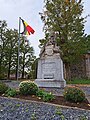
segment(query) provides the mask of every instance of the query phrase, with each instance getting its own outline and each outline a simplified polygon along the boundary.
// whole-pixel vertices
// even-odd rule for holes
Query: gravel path
[[[49,104],[43,103],[32,102],[28,101],[30,102],[25,101],[7,98],[4,98],[0,97],[0,120],[90,120],[90,111],[88,110],[84,110],[73,108],[69,108],[57,106]],[[87,119],[84,119],[85,118]]]

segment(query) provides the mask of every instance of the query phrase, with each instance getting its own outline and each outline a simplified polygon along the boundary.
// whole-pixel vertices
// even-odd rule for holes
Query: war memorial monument
[[[63,73],[63,63],[60,57],[60,52],[59,48],[56,44],[54,38],[53,40],[53,35],[51,38],[44,46],[41,50],[40,53],[40,59],[38,61],[37,77],[37,79],[35,81],[36,84],[40,87],[49,87],[64,88],[66,85],[66,81],[64,80]]]

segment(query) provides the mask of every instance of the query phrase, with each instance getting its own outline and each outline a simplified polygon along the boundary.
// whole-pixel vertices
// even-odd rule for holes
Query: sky
[[[40,17],[39,12],[43,12],[44,0],[0,0],[0,20],[6,20],[8,27],[8,28],[13,29],[18,29],[19,20],[19,16],[20,17],[26,21],[35,31],[35,33],[34,34],[27,37],[27,38],[29,41],[32,47],[33,45],[35,53],[35,54],[38,58],[40,51],[40,50],[38,46],[39,44],[39,40],[43,38],[44,38],[43,25],[43,24]],[[83,0],[84,4],[84,11],[83,16],[85,16],[89,14],[90,14],[90,0]],[[90,34],[90,18],[88,18],[86,23],[85,24],[85,33]]]

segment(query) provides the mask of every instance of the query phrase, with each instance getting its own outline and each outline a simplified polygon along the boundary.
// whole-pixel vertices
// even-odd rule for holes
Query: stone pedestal
[[[59,87],[62,88],[60,87],[64,88],[66,85],[66,83],[63,77],[63,67],[62,60],[60,59],[56,59],[54,58],[52,59],[48,58],[50,59],[46,59],[40,60],[38,62],[38,66],[37,79],[35,80],[36,84],[40,87]]]
[[[47,41],[49,42],[42,48],[44,49],[41,49],[40,58],[38,62],[37,78],[35,81],[36,84],[40,87],[53,87],[64,88],[66,86],[66,82],[63,77],[63,63],[60,57],[60,53],[59,49],[56,45],[55,42],[51,41]]]

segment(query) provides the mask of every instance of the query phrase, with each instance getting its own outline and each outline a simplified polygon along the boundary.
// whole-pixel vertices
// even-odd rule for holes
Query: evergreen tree
[[[45,38],[46,42],[48,40],[51,33],[52,32],[54,32],[56,41],[58,46],[60,47],[60,55],[63,61],[65,66],[67,79],[70,79],[71,75],[70,74],[70,64],[74,63],[72,62],[77,62],[80,58],[82,54],[86,53],[87,49],[86,39],[86,35],[84,33],[84,28],[85,18],[82,17],[83,9],[83,5],[82,0],[79,0],[78,2],[74,0],[44,0],[45,6],[44,6],[45,8],[43,12],[44,13],[40,13],[41,17],[41,18],[44,23]],[[44,39],[42,43],[41,45],[45,44],[44,43]]]

